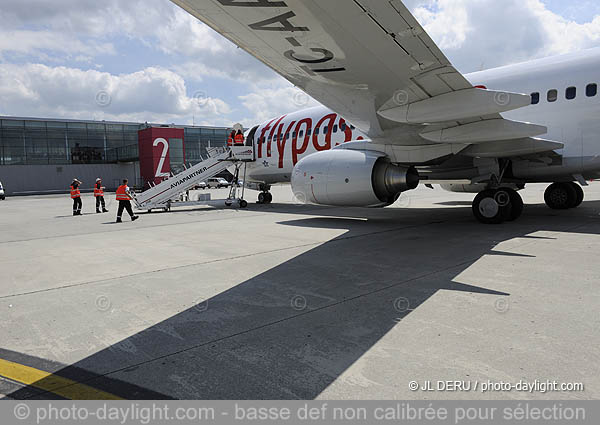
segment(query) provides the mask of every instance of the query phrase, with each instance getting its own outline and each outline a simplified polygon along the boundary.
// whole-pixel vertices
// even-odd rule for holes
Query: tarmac
[[[273,205],[250,204],[247,210],[190,208],[141,215],[140,221],[115,224],[116,207],[113,194],[107,195],[109,214],[94,214],[93,196],[83,196],[84,216],[72,217],[69,195],[12,197],[0,203],[0,399],[79,399],[83,398],[174,399],[599,399],[600,390],[600,182],[586,187],[586,201],[578,210],[552,211],[543,204],[544,185],[532,185],[522,192],[527,206],[519,221],[495,226],[480,225],[471,214],[472,195],[420,188],[404,195],[393,207],[382,209],[332,208],[296,204],[288,186],[273,188]],[[555,381],[560,389],[523,391],[523,383]],[[254,201],[256,193],[247,191],[247,200]]]

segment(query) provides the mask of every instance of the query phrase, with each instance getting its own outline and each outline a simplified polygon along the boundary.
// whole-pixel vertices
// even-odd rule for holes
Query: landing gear
[[[583,190],[581,186],[574,182],[570,183],[575,190],[576,194],[576,200],[575,204],[573,208],[575,208],[579,207],[582,203],[584,199],[585,195]]]
[[[273,198],[272,194],[270,192],[271,186],[264,183],[259,184],[259,188],[261,191],[258,196],[258,200],[257,203],[260,204],[269,204],[272,202]]]
[[[584,198],[584,193],[582,188],[577,184],[573,182],[568,182],[564,183],[555,183],[549,186],[546,190],[544,196],[545,201],[548,206],[549,207],[556,210],[564,210],[580,206]]]
[[[479,193],[474,200],[472,205],[473,213],[480,222],[486,224],[500,224],[506,221],[514,221],[520,217],[524,208],[524,204],[522,199],[518,192],[510,188],[500,188],[498,189],[490,189]]]
[[[510,197],[511,201],[511,212],[509,216],[508,221],[514,221],[518,219],[522,215],[524,208],[524,203],[522,198],[519,193],[515,190],[508,188],[502,189],[507,191]]]
[[[258,196],[258,203],[261,204],[269,204],[272,202],[273,198],[271,193],[269,192],[261,192]]]

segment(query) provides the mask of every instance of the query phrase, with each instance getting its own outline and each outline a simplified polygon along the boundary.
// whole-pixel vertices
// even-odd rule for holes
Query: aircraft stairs
[[[168,212],[172,207],[205,205],[244,208],[248,205],[244,198],[244,187],[239,187],[237,183],[243,168],[245,178],[246,163],[254,161],[252,147],[239,146],[220,148],[209,148],[208,153],[208,158],[193,166],[187,168],[182,172],[169,178],[141,193],[133,195],[134,206],[139,210],[145,210],[162,209]],[[235,165],[235,175],[231,185],[228,198],[223,200],[211,200],[209,194],[197,201],[191,203],[187,198],[186,193],[195,187],[201,182],[206,181],[211,178],[231,167]]]

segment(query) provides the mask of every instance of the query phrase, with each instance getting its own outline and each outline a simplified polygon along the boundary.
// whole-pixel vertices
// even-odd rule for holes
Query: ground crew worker
[[[75,177],[72,182],[70,187],[70,191],[71,199],[73,199],[73,216],[82,215],[81,211],[82,209],[81,193],[79,188],[82,183]]]
[[[233,146],[235,135],[235,131],[233,131],[229,134],[227,142],[227,146]]]
[[[105,187],[102,186],[102,182],[101,178],[97,178],[96,183],[94,187],[94,194],[96,201],[96,213],[105,213],[109,211],[105,208],[104,191]],[[102,210],[100,210],[100,206],[102,206]]]
[[[241,130],[238,130],[237,134],[236,134],[234,139],[235,145],[243,145],[244,143],[244,136]]]
[[[121,224],[122,220],[122,213],[126,209],[130,216],[132,221],[138,220],[139,216],[134,215],[131,204],[132,197],[130,193],[130,188],[127,186],[128,180],[124,179],[122,185],[117,188],[116,194],[116,198],[119,203],[116,222]]]

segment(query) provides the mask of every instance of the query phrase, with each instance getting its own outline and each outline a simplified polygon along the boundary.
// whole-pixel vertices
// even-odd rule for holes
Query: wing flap
[[[422,133],[419,135],[429,141],[437,143],[458,143],[473,144],[525,138],[530,137],[539,136],[547,133],[547,127],[533,124],[503,119],[499,118],[473,122],[473,123]]]
[[[446,93],[423,100],[411,103],[398,104],[398,99],[394,98],[389,101],[379,110],[378,114],[392,121],[410,124],[436,123],[461,120],[482,115],[497,114],[530,105],[531,97],[527,95],[486,90],[474,88]]]
[[[476,144],[468,147],[459,154],[472,157],[489,158],[507,158],[516,157],[548,152],[558,150],[564,148],[564,144],[554,141],[536,138],[525,138],[513,140],[492,142],[482,144]]]

